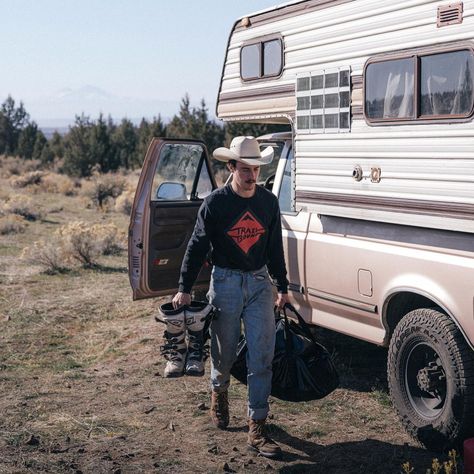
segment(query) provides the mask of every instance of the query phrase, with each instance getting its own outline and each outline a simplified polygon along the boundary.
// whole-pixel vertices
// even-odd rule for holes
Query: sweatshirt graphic
[[[237,221],[227,233],[227,234],[243,253],[247,255],[251,248],[256,244],[257,244],[263,234],[265,234],[266,230],[254,215],[250,211],[246,211],[239,217]]]

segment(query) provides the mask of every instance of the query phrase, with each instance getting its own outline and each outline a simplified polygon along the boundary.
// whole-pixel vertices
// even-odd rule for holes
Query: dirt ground
[[[19,259],[22,248],[40,238],[48,238],[57,227],[76,218],[92,222],[114,222],[125,230],[128,218],[123,214],[86,209],[78,197],[61,197],[44,194],[34,198],[46,215],[42,220],[30,223],[25,233],[0,236],[0,473],[46,472],[55,473],[122,473],[155,472],[159,473],[242,472],[391,473],[403,472],[401,464],[409,460],[417,473],[425,473],[435,455],[421,448],[404,432],[389,401],[385,376],[386,350],[366,343],[319,329],[317,334],[333,355],[341,376],[341,386],[325,399],[307,403],[290,403],[271,398],[270,431],[285,451],[282,461],[270,461],[246,452],[246,388],[235,381],[230,390],[231,420],[229,429],[223,432],[210,425],[208,414],[208,372],[201,378],[163,379],[164,362],[159,355],[162,328],[152,319],[159,301],[132,302],[126,267],[126,254],[104,257],[95,269],[76,268],[65,273],[48,275]]]

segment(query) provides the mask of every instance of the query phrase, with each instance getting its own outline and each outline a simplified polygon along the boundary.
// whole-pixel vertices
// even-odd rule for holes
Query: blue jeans
[[[268,399],[271,390],[272,364],[275,343],[274,300],[272,285],[266,267],[253,271],[247,272],[214,266],[208,296],[210,302],[218,309],[217,316],[211,323],[211,386],[214,391],[219,392],[227,390],[230,382],[230,370],[236,358],[236,351],[241,331],[241,320],[243,321],[245,336],[247,341],[248,393],[248,416],[255,420],[266,418],[269,410]]]

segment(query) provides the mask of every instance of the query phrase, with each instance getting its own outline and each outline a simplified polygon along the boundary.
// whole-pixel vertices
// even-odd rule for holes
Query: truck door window
[[[291,149],[288,154],[288,156],[285,165],[284,172],[281,184],[279,195],[279,203],[281,212],[291,212],[294,210],[292,204],[292,169],[293,153],[293,149]]]
[[[181,144],[169,144],[165,145],[154,176],[151,199],[154,201],[170,200],[175,201],[190,200],[192,197],[193,187],[198,169],[199,164],[205,155],[203,146],[196,144]],[[201,198],[208,194],[212,191],[212,185],[207,168],[206,162],[204,160],[196,190],[196,195]]]

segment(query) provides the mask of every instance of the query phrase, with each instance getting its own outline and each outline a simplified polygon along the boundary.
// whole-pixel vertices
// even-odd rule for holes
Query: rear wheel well
[[[401,292],[392,296],[386,304],[386,309],[384,313],[384,324],[387,330],[387,334],[385,339],[385,343],[387,346],[395,329],[395,328],[401,319],[408,313],[416,309],[425,308],[432,308],[437,310],[442,313],[446,313],[437,303],[426,297],[412,292]]]

